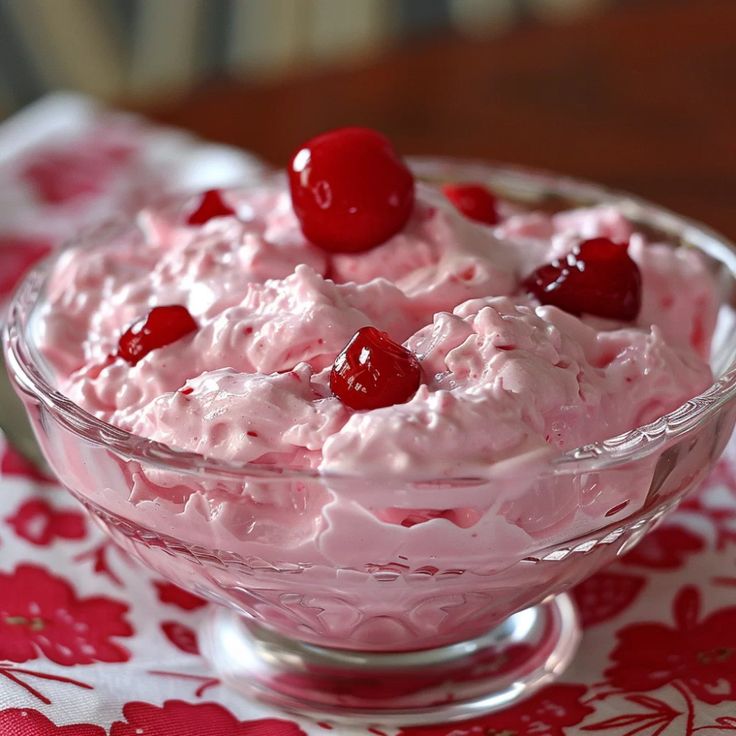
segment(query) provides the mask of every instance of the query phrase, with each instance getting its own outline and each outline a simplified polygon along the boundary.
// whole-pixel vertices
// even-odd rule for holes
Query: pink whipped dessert
[[[482,558],[492,570],[545,541],[585,532],[642,504],[651,480],[627,473],[600,488],[592,476],[580,487],[564,482],[538,490],[498,479],[487,485],[482,502],[460,484],[433,497],[425,508],[408,507],[399,489],[402,478],[417,483],[449,479],[495,478],[499,468],[547,461],[556,454],[630,430],[669,412],[710,385],[709,347],[718,305],[714,280],[697,252],[650,238],[610,205],[557,212],[523,211],[480,187],[415,182],[394,152],[380,165],[350,158],[352,143],[336,131],[339,158],[330,158],[330,135],[300,149],[292,160],[290,180],[275,178],[247,190],[211,192],[181,208],[144,209],[138,217],[139,234],[114,245],[69,250],[58,260],[49,282],[48,301],[38,323],[39,343],[62,391],[96,417],[142,437],[233,464],[306,470],[310,479],[298,482],[299,503],[277,502],[255,483],[235,494],[214,484],[185,488],[164,470],[145,469],[115,487],[99,488],[97,501],[111,512],[146,523],[164,516],[167,533],[253,558],[308,564],[312,570],[365,569],[365,548],[385,550],[385,560],[450,558],[458,569]],[[407,634],[390,616],[361,630],[346,612],[328,622],[330,643],[340,646],[341,631],[350,632],[350,646],[400,647]],[[439,644],[444,629],[457,638],[458,622],[447,615],[413,620],[412,642]],[[381,604],[393,611],[413,611],[408,590],[394,588]],[[358,498],[362,478],[389,477],[382,492]],[[301,622],[300,636],[320,641],[325,624]],[[352,197],[377,211],[369,218],[351,220]],[[193,578],[172,560],[168,575],[191,587]],[[544,591],[546,572],[536,569],[523,584]],[[70,487],[88,485],[81,465]],[[513,611],[514,598],[508,596],[498,617]],[[348,178],[354,185],[343,199],[340,188]],[[509,591],[510,582],[498,573],[498,585]],[[488,610],[472,625],[487,625]]]
[[[301,230],[285,180],[243,192],[219,194],[226,208],[194,223],[151,209],[139,214],[147,241],[113,249],[70,251],[57,265],[42,326],[44,351],[58,373],[61,387],[91,413],[119,427],[177,448],[232,462],[278,464],[360,475],[380,464],[391,472],[423,473],[430,477],[473,477],[500,460],[549,446],[565,451],[642,425],[673,409],[708,386],[712,378],[706,359],[717,306],[711,277],[695,252],[650,241],[613,208],[603,206],[554,214],[510,213],[491,226],[465,218],[436,188],[418,183],[414,205],[406,225],[379,246],[357,253],[333,253],[312,245]],[[641,275],[641,305],[634,319],[620,320],[573,314],[540,302],[520,284],[542,264],[564,258],[581,242],[595,237],[625,244]],[[421,385],[403,402],[367,410],[353,410],[330,390],[330,373],[337,356],[361,327],[374,326],[415,355],[421,367]],[[120,335],[158,305],[182,305],[193,319],[192,331],[132,362],[118,355]]]

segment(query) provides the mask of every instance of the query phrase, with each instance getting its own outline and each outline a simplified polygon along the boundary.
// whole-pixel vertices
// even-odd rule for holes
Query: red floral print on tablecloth
[[[722,551],[731,545],[736,544],[736,461],[730,457],[719,460],[700,492],[687,495],[679,507],[686,512],[697,514],[701,520],[710,522],[715,533],[716,550]],[[733,449],[729,455],[734,455]]]
[[[26,479],[33,482],[48,484],[54,484],[59,483],[55,479],[41,471],[12,448],[0,437],[0,479],[8,477],[17,477]]]
[[[113,584],[119,587],[124,587],[123,581],[110,564],[108,552],[111,551],[116,552],[119,558],[123,560],[129,560],[122,548],[118,546],[110,539],[104,539],[93,547],[78,554],[72,559],[76,562],[80,562],[93,561],[92,569],[94,573],[106,576]]]
[[[0,733],[4,736],[106,736],[105,730],[100,726],[80,723],[63,726],[58,726],[36,710],[23,708],[12,708],[0,712]]]
[[[680,589],[673,603],[674,626],[658,623],[634,623],[617,632],[618,644],[609,657],[614,664],[604,672],[611,685],[626,692],[655,690],[670,683],[679,684],[699,700],[712,705],[736,699],[736,607],[723,607],[700,620],[701,595],[697,588],[689,585]]]
[[[241,721],[223,706],[213,703],[191,704],[177,700],[168,700],[161,706],[140,702],[127,703],[123,708],[124,721],[115,721],[110,730],[110,736],[307,736],[295,723],[273,718],[245,721]]]
[[[123,603],[103,596],[79,598],[68,582],[35,565],[21,564],[11,573],[0,573],[0,659],[21,663],[43,656],[58,664],[67,666],[97,662],[123,662],[129,659],[129,652],[114,641],[112,637],[127,637],[135,633],[124,616],[129,607]]]
[[[644,537],[633,550],[623,557],[621,561],[625,564],[641,566],[656,569],[678,569],[684,565],[688,557],[704,549],[705,543],[701,537],[681,526],[669,525],[654,530]]]
[[[180,650],[186,653],[198,655],[200,653],[196,633],[189,627],[175,621],[166,621],[161,623],[161,629],[168,640],[176,647]]]
[[[398,736],[508,736],[564,736],[566,728],[581,723],[594,709],[590,706],[581,702],[587,691],[585,686],[567,684],[561,684],[548,687],[519,704],[497,713],[457,724],[451,725],[404,728]]]
[[[207,601],[171,583],[160,581],[155,581],[154,585],[157,591],[158,598],[162,603],[171,604],[183,610],[192,611],[207,605]]]
[[[25,236],[0,235],[0,262],[3,266],[0,270],[0,301],[5,300],[11,293],[20,279],[33,264],[48,254],[51,249],[51,244],[44,239]]]
[[[85,517],[81,512],[70,510],[57,510],[44,499],[38,498],[31,498],[22,503],[12,516],[6,517],[5,521],[14,529],[16,534],[30,543],[37,546],[47,546],[51,544],[57,539],[78,540],[84,538],[86,534]]]
[[[623,708],[626,712],[616,709],[616,715],[607,717],[602,720],[586,723],[582,730],[588,732],[615,732],[617,736],[634,736],[645,733],[651,736],[657,736],[667,729],[674,721],[683,715],[682,711],[674,708],[664,701],[657,698],[641,694],[625,695]],[[693,725],[689,724],[687,731],[688,736],[692,733]],[[685,735],[680,730],[679,735]],[[622,732],[622,728],[628,729]]]
[[[736,499],[736,466],[732,452],[730,456],[725,456],[718,460],[710,475],[708,481],[703,485],[725,488],[734,499]],[[689,501],[698,498],[700,494],[694,494],[685,498],[684,506],[687,506]]]
[[[103,193],[109,184],[110,177],[131,158],[134,149],[126,146],[90,140],[87,145],[81,141],[73,147],[46,148],[37,150],[24,162],[19,175],[33,190],[36,196],[47,205],[63,205],[81,198],[89,198]]]
[[[583,628],[604,622],[622,614],[638,598],[647,580],[642,576],[605,571],[601,571],[576,586],[572,592],[574,598],[578,606],[578,610]]]

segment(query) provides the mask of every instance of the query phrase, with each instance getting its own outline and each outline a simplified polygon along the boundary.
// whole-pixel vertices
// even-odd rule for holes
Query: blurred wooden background
[[[391,136],[402,152],[473,156],[538,166],[595,179],[639,193],[736,236],[736,0],[631,0],[568,23],[556,25],[527,24],[497,38],[470,38],[451,33],[402,45],[363,67],[306,72],[283,81],[248,85],[225,81],[200,87],[175,104],[147,104],[140,109],[160,120],[187,127],[207,137],[246,147],[280,165],[304,137],[341,124],[373,125]]]
[[[407,39],[451,29],[466,35],[498,35],[523,23],[549,20],[556,23],[624,0],[0,0],[0,112],[25,104],[52,88],[71,88],[106,99],[172,96],[207,77],[224,76],[248,79],[274,78],[296,70],[334,63],[355,64]]]
[[[248,148],[280,165],[303,138],[340,124],[373,125],[390,135],[405,153],[436,153],[511,161],[577,174],[638,192],[736,235],[736,0],[0,0],[0,115],[60,85],[81,90],[215,139]]]

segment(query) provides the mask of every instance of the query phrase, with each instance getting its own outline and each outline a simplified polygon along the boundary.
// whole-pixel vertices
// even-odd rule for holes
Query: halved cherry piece
[[[387,138],[374,130],[357,127],[349,127],[331,131],[309,140],[294,153],[288,167],[292,204],[306,238],[319,247],[329,252],[360,252],[380,245],[403,228],[412,212],[414,200],[414,177]]]
[[[410,399],[418,389],[421,379],[421,367],[416,355],[374,327],[368,326],[358,330],[335,360],[330,377],[330,387],[334,395],[344,404],[356,410],[374,409],[404,403]]]
[[[202,193],[199,203],[196,208],[188,217],[187,222],[190,225],[202,225],[210,220],[218,217],[233,216],[236,214],[235,210],[225,203],[219,190],[217,189],[211,189]]]
[[[137,321],[120,337],[118,345],[118,355],[130,364],[135,365],[152,350],[171,344],[197,329],[197,325],[185,306],[177,305],[153,307],[146,317]]]
[[[460,212],[468,218],[475,221],[489,225],[496,225],[500,220],[497,209],[497,198],[484,185],[473,183],[457,183],[455,184],[446,184],[441,188],[444,194]]]
[[[586,314],[622,321],[632,321],[638,316],[641,305],[642,279],[639,267],[628,254],[628,244],[616,243],[605,237],[584,240],[563,259],[557,259],[538,268],[522,282],[522,286],[536,297],[542,304],[553,305],[575,315]]]

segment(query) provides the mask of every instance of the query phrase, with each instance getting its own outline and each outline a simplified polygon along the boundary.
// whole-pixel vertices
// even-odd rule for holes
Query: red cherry
[[[369,326],[358,330],[335,360],[330,377],[330,387],[334,395],[344,404],[356,410],[373,409],[403,403],[410,399],[419,387],[421,376],[421,365],[413,353],[394,341],[385,333]]]
[[[309,140],[296,151],[288,166],[292,204],[306,238],[322,249],[333,252],[360,252],[381,244],[404,227],[413,209],[414,195],[414,176],[386,138],[377,132],[366,128],[351,127],[334,130]]]
[[[232,216],[236,214],[235,210],[225,203],[219,190],[215,189],[211,189],[202,193],[198,207],[188,216],[187,223],[190,225],[202,225],[214,218]]]
[[[120,337],[118,355],[130,364],[135,365],[152,350],[168,345],[176,341],[197,329],[197,325],[185,306],[175,305],[154,307],[148,314],[145,319],[141,319],[136,322]]]
[[[575,315],[585,313],[605,318],[626,321],[634,320],[638,315],[641,305],[642,278],[638,267],[628,254],[626,243],[616,243],[605,237],[599,237],[582,242],[562,260],[557,259],[537,269],[522,282],[522,286],[536,297],[543,304],[553,305]]]
[[[483,185],[472,183],[459,183],[457,184],[446,184],[441,188],[444,194],[460,212],[468,218],[475,221],[489,225],[496,225],[500,220],[497,209],[497,198]]]

